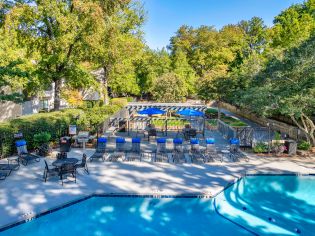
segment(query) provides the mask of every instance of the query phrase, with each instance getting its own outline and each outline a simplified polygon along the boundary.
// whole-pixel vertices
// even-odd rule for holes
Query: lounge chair
[[[190,140],[191,148],[191,158],[192,162],[200,160],[203,162],[205,162],[205,156],[200,147],[199,143],[199,139],[195,138],[193,138]]]
[[[110,155],[109,157],[109,161],[116,161],[120,158],[124,158],[125,154],[125,142],[126,144],[125,138],[121,137],[117,137],[116,140],[116,147],[115,152]]]
[[[8,172],[6,171],[0,171],[0,180],[5,180],[8,175]]]
[[[59,168],[55,167],[49,168],[49,167],[46,160],[44,160],[45,163],[45,167],[43,177],[44,181],[46,182],[48,177],[53,176],[58,176],[60,175]]]
[[[242,153],[240,149],[240,140],[236,138],[233,138],[229,140],[230,144],[230,148],[229,149],[230,153],[230,157],[232,160],[233,161],[239,161],[240,158],[245,158],[246,162],[247,161],[249,160],[247,156]]]
[[[155,160],[157,162],[163,162],[164,160],[168,161],[168,157],[166,147],[166,138],[158,138],[157,141],[157,146]]]
[[[87,158],[86,154],[83,154],[83,156],[81,162],[82,163],[76,164],[75,165],[76,170],[82,168],[80,169],[84,169],[84,170],[88,175],[89,173],[89,172],[87,164]]]
[[[214,161],[219,158],[221,162],[223,161],[222,157],[219,157],[219,156],[216,150],[215,143],[215,139],[211,138],[208,138],[204,141],[206,141],[205,160],[205,162]]]
[[[19,163],[15,164],[11,164],[7,163],[9,164],[0,164],[0,171],[7,171],[8,173],[9,176],[13,170],[14,171],[18,170],[20,166]]]
[[[185,163],[186,160],[185,160],[183,144],[183,139],[179,138],[175,138],[174,140],[173,138],[173,143],[174,147],[172,155],[173,157],[173,162],[175,163],[179,163],[182,159]]]
[[[30,162],[34,162],[32,161],[39,162],[40,160],[40,156],[29,153],[27,149],[27,144],[25,140],[18,140],[17,142],[16,140],[16,145],[19,158],[19,162],[20,162],[25,166]]]
[[[106,155],[107,155],[106,152],[107,139],[103,137],[99,138],[98,137],[97,144],[97,145],[95,153],[89,158],[90,162],[91,162],[95,159],[102,159],[102,161],[105,161]]]
[[[139,159],[140,162],[141,160],[141,139],[139,138],[132,138],[132,145],[131,149],[128,153],[127,157],[128,161],[133,161],[137,159]]]

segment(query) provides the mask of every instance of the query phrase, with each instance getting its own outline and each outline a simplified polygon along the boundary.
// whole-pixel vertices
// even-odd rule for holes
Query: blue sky
[[[223,26],[230,23],[235,24],[242,20],[248,20],[254,16],[262,17],[268,26],[272,25],[273,18],[286,8],[295,3],[302,3],[304,0],[142,0],[144,3],[144,7],[147,12],[147,21],[144,26],[145,38],[148,45],[153,49],[162,48],[169,44],[169,40],[175,33],[180,26],[184,24],[196,27],[203,25],[212,25],[219,29]]]

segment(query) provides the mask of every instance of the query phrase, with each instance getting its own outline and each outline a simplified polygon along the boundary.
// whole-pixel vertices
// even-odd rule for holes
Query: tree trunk
[[[62,82],[61,79],[55,79],[54,82],[54,109],[55,111],[60,110],[60,106],[61,100],[60,96],[61,94],[61,86]]]
[[[103,73],[103,78],[102,82],[103,84],[102,88],[103,98],[104,104],[107,105],[109,104],[108,91],[108,77],[109,71],[107,67],[105,65],[103,68],[104,72]]]

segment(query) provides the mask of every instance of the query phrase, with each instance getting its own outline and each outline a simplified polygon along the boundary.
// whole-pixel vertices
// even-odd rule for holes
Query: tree
[[[187,87],[186,89],[184,80],[174,73],[170,72],[163,75],[159,77],[153,81],[151,93],[152,93],[154,99],[160,102],[168,102],[183,101],[184,99],[187,95]]]
[[[140,59],[143,53],[144,45],[142,41],[142,34],[141,27],[145,19],[145,16],[142,5],[137,1],[120,1],[120,4],[115,5],[110,13],[108,14],[106,27],[100,35],[99,33],[100,41],[92,42],[89,46],[92,52],[89,55],[89,59],[95,63],[95,68],[103,68],[102,84],[102,88],[101,90],[105,104],[108,104],[108,86],[113,96],[122,95],[139,95],[140,91],[137,82],[137,74],[135,65]]]
[[[32,86],[36,84],[37,88],[40,88],[40,86],[33,75],[34,67],[33,63],[29,60],[27,60],[26,51],[17,44],[16,40],[12,39],[4,30],[3,28],[0,28],[0,93],[0,101],[10,101],[14,102],[19,103],[26,99],[28,95],[34,94],[31,90]]]
[[[189,96],[193,96],[196,92],[196,76],[195,72],[189,64],[186,57],[185,53],[179,50],[177,51],[176,51],[172,58],[172,67],[173,72],[177,75],[183,80],[185,84],[184,86],[187,88]]]
[[[78,86],[89,86],[94,79],[82,64],[83,60],[83,48],[91,42],[99,40],[98,35],[105,29],[105,20],[107,12],[102,8],[108,1],[56,1],[45,0],[41,1],[32,1],[30,5],[27,0],[15,5],[6,16],[6,30],[10,32],[12,37],[16,37],[21,45],[25,45],[30,55],[36,56],[36,73],[43,82],[41,83],[48,85],[52,82],[54,83],[54,110],[60,109],[60,97],[63,80],[65,84],[74,84]]]
[[[301,4],[296,4],[283,11],[282,13],[275,17],[274,22],[274,26],[272,30],[272,45],[275,47],[279,47],[283,49],[288,49],[298,45],[310,37],[315,28],[315,16],[314,12],[315,6],[315,0],[309,0]]]
[[[231,87],[230,88],[231,85],[227,77],[227,67],[225,66],[221,66],[209,71],[201,78],[198,81],[198,93],[199,97],[207,101],[213,100],[217,101],[218,109],[218,114],[220,120],[220,105],[225,95]]]
[[[172,61],[167,51],[163,47],[162,50],[154,51],[155,50],[146,49],[141,60],[137,63],[137,67],[136,71],[137,71],[138,84],[141,90],[141,96],[147,96],[151,95],[151,89],[153,85],[153,81],[154,81],[159,77],[166,73],[172,72]]]

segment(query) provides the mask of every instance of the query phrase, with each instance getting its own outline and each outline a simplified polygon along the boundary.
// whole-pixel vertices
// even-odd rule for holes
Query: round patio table
[[[52,165],[57,167],[61,167],[62,165],[73,164],[73,165],[77,163],[79,160],[75,158],[66,158],[62,159],[59,159],[53,162]]]

